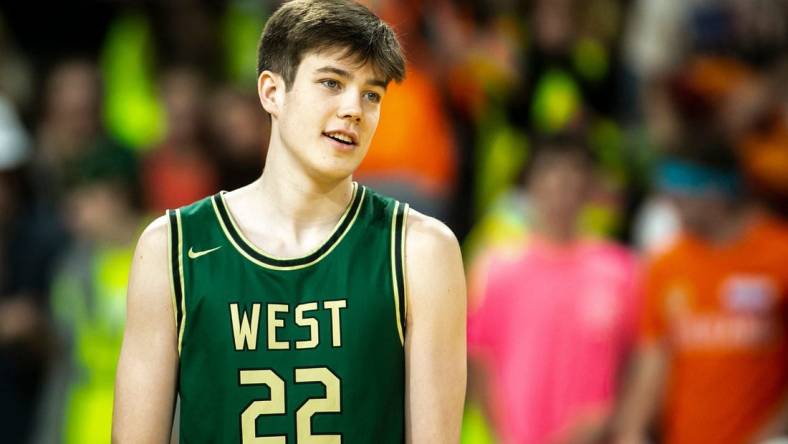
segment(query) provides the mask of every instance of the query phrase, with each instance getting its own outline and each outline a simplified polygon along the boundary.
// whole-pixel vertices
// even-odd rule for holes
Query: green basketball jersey
[[[180,437],[182,443],[247,443],[305,444],[404,443],[404,320],[406,316],[403,243],[408,206],[354,183],[352,201],[328,240],[315,251],[299,259],[277,259],[258,250],[241,233],[221,193],[169,213],[173,298],[180,353],[179,390],[181,402]]]

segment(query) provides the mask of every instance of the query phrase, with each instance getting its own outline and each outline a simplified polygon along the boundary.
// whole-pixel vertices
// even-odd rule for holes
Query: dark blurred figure
[[[55,215],[35,199],[28,175],[28,169],[31,152],[28,138],[8,101],[0,94],[0,426],[4,444],[26,443],[30,432],[35,400],[39,390],[47,352],[48,333],[46,319],[46,300],[54,264],[65,238]]]
[[[517,121],[540,133],[553,133],[575,125],[585,112],[595,115],[612,116],[617,109],[619,90],[614,87],[618,73],[616,40],[620,34],[622,6],[619,2],[607,0],[596,0],[581,2],[574,0],[537,0],[532,2],[528,17],[532,37],[521,70],[524,82],[522,92],[514,97],[522,101],[516,104]]]
[[[40,194],[53,202],[60,202],[63,195],[67,177],[80,167],[79,162],[80,156],[99,145],[115,147],[122,147],[119,143],[106,135],[102,125],[101,112],[102,86],[97,68],[93,62],[85,59],[68,59],[56,65],[47,78],[44,89],[41,118],[37,128],[36,153],[34,161],[34,175],[36,187]]]
[[[729,114],[736,116],[744,115],[740,127],[742,131],[737,140],[741,141],[738,146],[742,159],[743,168],[749,183],[761,201],[781,214],[784,219],[788,221],[788,96],[785,85],[788,80],[788,54],[783,60],[766,69],[754,73],[742,87],[732,94],[728,104]]]
[[[730,141],[739,159],[742,179],[746,182],[752,200],[773,210],[784,217],[788,215],[788,101],[784,96],[784,85],[788,75],[788,59],[763,66],[754,65],[739,57],[704,54],[691,56],[682,66],[652,85],[649,103],[649,125],[663,151],[668,152],[676,149],[680,135],[687,132],[686,127],[716,125],[724,138]],[[642,213],[636,229],[639,233],[639,244],[647,251],[662,250],[675,236],[678,226],[675,210],[656,189]]]
[[[788,99],[785,86],[788,75],[788,2],[781,0],[736,0],[689,2],[677,0],[654,1],[636,0],[633,4],[625,45],[628,70],[638,80],[639,110],[632,115],[643,115],[648,135],[658,149],[675,144],[686,116],[671,110],[671,96],[683,95],[682,103],[707,118],[714,115],[723,125],[731,140],[736,140],[742,157],[742,168],[756,196],[788,215]]]
[[[736,142],[734,147],[741,158],[742,173],[757,198],[788,215],[788,101],[783,96],[785,83],[788,78],[788,58],[765,65],[756,65],[740,57],[709,55],[698,55],[690,59],[669,81],[669,92],[676,109],[677,128],[696,122],[718,121],[725,138]]]
[[[221,23],[221,12],[227,1],[183,0],[172,0],[164,2],[144,2],[147,14],[151,21],[154,34],[153,42],[156,46],[156,54],[160,60],[165,60],[171,63],[176,63],[202,67],[203,71],[211,76],[221,74],[224,68],[221,62],[219,27]]]
[[[75,239],[60,262],[54,276],[50,300],[51,312],[57,345],[41,399],[34,443],[103,444],[110,441],[114,378],[125,321],[126,289],[135,240],[144,224],[140,216],[137,179],[137,161],[130,151],[115,147],[99,146],[79,156],[80,169],[71,172],[66,181],[67,188],[64,197],[64,214]]]
[[[585,238],[579,233],[578,215],[587,202],[594,179],[594,168],[591,156],[580,141],[561,136],[538,142],[528,171],[527,190],[533,213],[533,231],[526,245],[490,260],[478,307],[471,314],[468,327],[469,350],[472,360],[471,389],[488,407],[501,443],[572,444],[600,442],[608,431],[621,366],[627,356],[635,330],[639,299],[635,257],[624,248],[606,241]]]
[[[210,122],[212,133],[214,155],[217,159],[219,178],[219,188],[223,190],[232,190],[252,182],[262,174],[270,131],[270,121],[261,111],[257,96],[253,94],[245,94],[227,87],[217,91],[212,100]]]
[[[788,226],[754,208],[748,198],[730,139],[717,131],[695,126],[684,136],[680,156],[668,159],[660,169],[659,185],[672,198],[679,215],[683,229],[679,238],[650,264],[646,284],[646,300],[636,359],[617,422],[618,444],[645,443],[646,431],[657,412],[661,411],[660,433],[666,443],[754,443],[788,433],[788,247]]]
[[[204,97],[205,86],[198,72],[187,67],[173,67],[164,72],[161,83],[161,93],[166,111],[166,130],[164,138],[144,159],[142,180],[145,208],[150,212],[159,213],[169,208],[177,208],[216,192],[218,188],[219,177],[208,156],[207,135]]]
[[[43,108],[37,134],[37,181],[42,190],[47,190],[58,196],[62,191],[63,183],[67,168],[75,167],[73,160],[89,148],[100,132],[100,89],[98,71],[92,63],[85,60],[68,60],[58,65],[51,71],[44,87]]]

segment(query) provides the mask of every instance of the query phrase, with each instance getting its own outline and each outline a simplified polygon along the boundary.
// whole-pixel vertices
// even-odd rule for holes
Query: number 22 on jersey
[[[341,444],[342,440],[340,434],[327,434],[313,435],[311,431],[311,417],[317,413],[337,413],[341,412],[340,380],[332,371],[325,367],[316,367],[312,368],[295,368],[295,383],[309,383],[318,382],[324,385],[326,394],[324,398],[310,398],[296,412],[296,443],[301,444]],[[241,432],[243,444],[286,444],[286,436],[281,435],[269,436],[257,436],[256,419],[262,415],[277,415],[286,414],[285,381],[272,370],[268,369],[257,369],[255,370],[240,370],[239,378],[241,386],[252,385],[265,385],[269,387],[270,393],[270,400],[255,400],[241,413]]]

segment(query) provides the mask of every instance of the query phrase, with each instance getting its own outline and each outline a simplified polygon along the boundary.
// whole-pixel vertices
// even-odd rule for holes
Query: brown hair
[[[288,91],[292,87],[298,67],[304,54],[309,51],[318,51],[336,48],[346,50],[346,56],[361,65],[371,62],[378,73],[384,76],[386,82],[393,80],[399,82],[405,77],[405,62],[403,52],[392,28],[364,6],[349,0],[293,0],[282,5],[269,19],[263,31],[258,48],[258,77],[265,69],[283,76]]]

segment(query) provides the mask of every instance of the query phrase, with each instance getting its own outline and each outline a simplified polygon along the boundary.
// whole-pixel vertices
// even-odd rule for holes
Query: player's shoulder
[[[137,246],[137,251],[145,251],[151,249],[159,249],[167,247],[171,236],[176,234],[184,219],[194,222],[204,220],[207,218],[211,220],[215,215],[214,205],[213,200],[215,195],[210,195],[201,199],[175,209],[165,211],[163,215],[158,216],[147,225],[142,232],[139,238]]]
[[[439,257],[455,256],[459,257],[460,253],[459,244],[457,239],[451,229],[442,222],[435,218],[431,217],[412,209],[409,209],[405,232],[409,253],[431,257]]]
[[[464,307],[466,287],[462,259],[459,244],[452,231],[441,221],[414,210],[409,210],[406,227],[405,244],[405,256],[408,296],[411,306],[430,307],[438,307],[442,304],[456,304],[461,300]],[[428,309],[425,311],[435,314],[435,310]],[[414,314],[420,309],[413,309]]]
[[[137,245],[138,256],[142,253],[155,251],[166,247],[168,243],[170,226],[169,218],[168,214],[164,214],[157,217],[146,226],[140,235]]]
[[[140,234],[134,254],[129,282],[128,300],[133,301],[145,301],[145,303],[158,303],[161,297],[169,301],[170,290],[169,277],[169,234],[170,226],[167,215],[162,215],[150,222]]]
[[[206,196],[189,204],[183,206],[173,211],[177,211],[182,219],[183,218],[198,216],[204,214],[214,215],[214,199],[215,197],[221,200],[226,198],[231,194],[235,192],[230,192],[220,192],[216,194]]]
[[[356,192],[356,196],[363,201],[369,212],[377,217],[385,217],[383,216],[406,208],[406,203],[398,200],[390,196],[385,195],[374,189],[365,185],[359,185]]]

